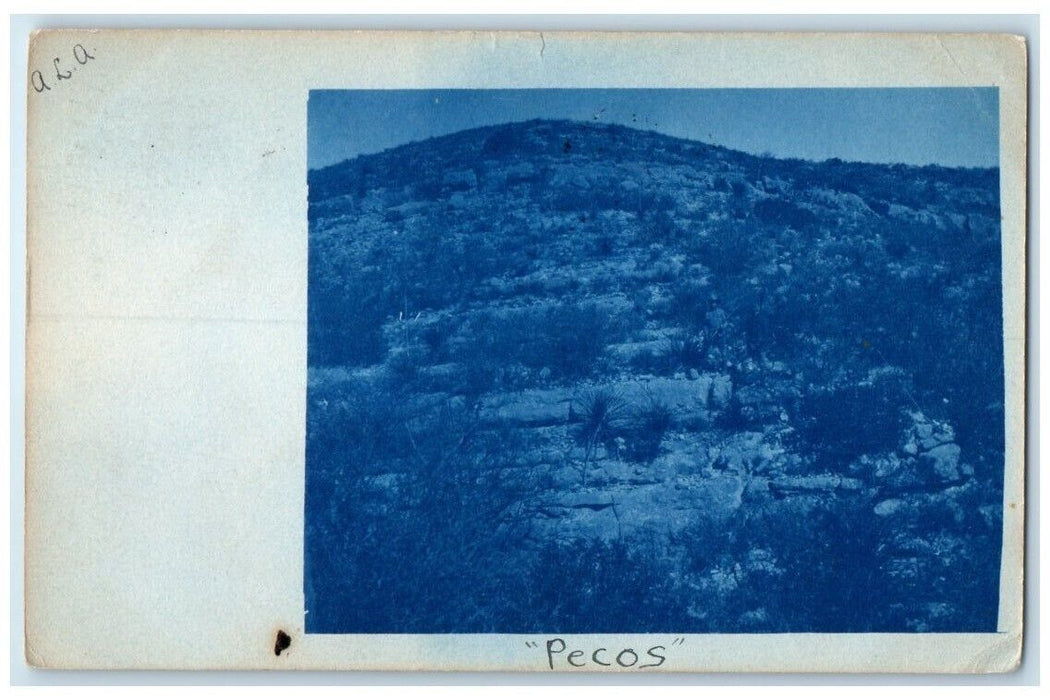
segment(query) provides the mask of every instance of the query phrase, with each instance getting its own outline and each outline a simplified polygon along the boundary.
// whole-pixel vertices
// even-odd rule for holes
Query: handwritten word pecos
[[[642,657],[633,648],[625,648],[614,652],[602,647],[591,650],[576,649],[565,653],[568,648],[565,641],[559,637],[546,641],[546,651],[550,669],[554,671],[557,661],[562,662],[557,665],[566,664],[573,667],[580,668],[590,665],[604,667],[618,666],[622,668],[648,668],[659,667],[667,660],[661,652],[666,650],[664,646],[657,645],[650,647]]]
[[[96,56],[87,50],[83,45],[78,43],[73,46],[71,50],[73,62],[67,64],[70,68],[63,68],[60,57],[53,57],[52,63],[54,70],[54,75],[49,71],[45,73],[38,69],[31,72],[30,77],[30,83],[37,94],[52,90],[52,86],[64,80],[72,79],[76,70],[81,66],[87,65],[89,61],[95,60]]]

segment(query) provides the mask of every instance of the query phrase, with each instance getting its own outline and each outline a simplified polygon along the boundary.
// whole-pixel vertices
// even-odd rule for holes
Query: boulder
[[[921,459],[925,466],[931,469],[938,482],[958,482],[961,477],[959,464],[961,451],[960,447],[954,443],[948,443],[939,445],[921,454]]]
[[[894,515],[901,511],[905,504],[901,499],[897,499],[887,499],[878,503],[874,507],[875,514],[882,517],[886,517]]]
[[[722,374],[713,376],[710,391],[710,400],[714,407],[721,408],[727,407],[732,396],[733,390],[731,378],[726,374]]]

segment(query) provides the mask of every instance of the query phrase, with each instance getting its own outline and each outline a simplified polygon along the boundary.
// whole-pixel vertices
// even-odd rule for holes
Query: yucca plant
[[[577,438],[584,448],[584,481],[587,467],[595,455],[598,446],[614,439],[626,412],[627,406],[620,393],[610,389],[602,387],[587,392],[580,398],[578,415],[580,422],[578,427]]]

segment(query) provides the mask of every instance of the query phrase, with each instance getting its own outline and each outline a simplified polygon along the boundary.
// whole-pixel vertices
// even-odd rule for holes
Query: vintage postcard
[[[52,31],[33,36],[29,62],[26,548],[26,659],[45,668],[492,670],[551,672],[782,671],[869,672],[1005,672],[1018,665],[1022,642],[1024,432],[1026,45],[1013,35],[946,35]]]

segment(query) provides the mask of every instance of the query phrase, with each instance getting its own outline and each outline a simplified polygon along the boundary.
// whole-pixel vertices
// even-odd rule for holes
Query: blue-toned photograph
[[[308,343],[304,583],[307,633],[587,633],[992,632],[997,630],[1004,475],[1004,378],[998,91],[994,88],[827,89],[312,90],[308,104]]]

